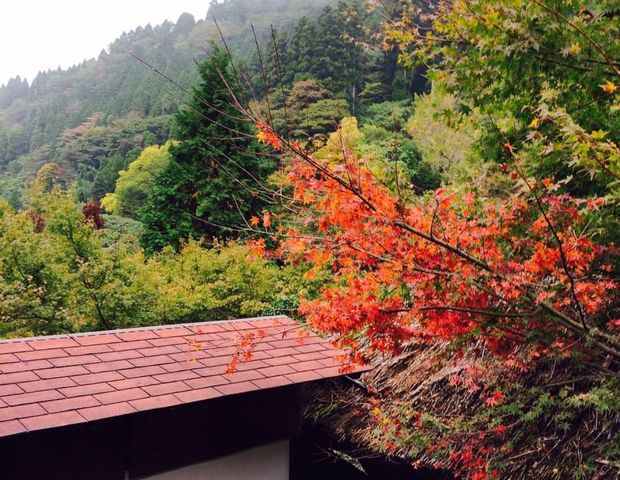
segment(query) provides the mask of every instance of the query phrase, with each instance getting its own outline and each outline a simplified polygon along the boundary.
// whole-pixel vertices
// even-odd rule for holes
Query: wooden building
[[[287,317],[259,318],[0,341],[0,455],[3,479],[166,480],[228,479],[251,480],[283,480],[295,477],[295,465],[291,465],[290,441],[299,427],[301,419],[301,397],[308,384],[342,376],[342,352]]]

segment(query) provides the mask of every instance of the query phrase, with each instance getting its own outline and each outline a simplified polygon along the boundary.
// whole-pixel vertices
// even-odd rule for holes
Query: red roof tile
[[[102,404],[110,404],[130,401],[148,397],[149,395],[148,393],[140,388],[134,388],[130,389],[98,394],[93,396]]]
[[[11,420],[9,421],[0,422],[0,437],[5,436],[13,435],[19,433],[25,432],[26,428],[17,420]]]
[[[0,437],[30,431],[79,423],[231,395],[342,375],[338,358],[343,352],[331,346],[330,342],[313,334],[288,317],[263,317],[263,318],[132,329],[93,333],[0,341]],[[254,346],[248,357],[240,355],[232,372],[228,370],[242,338],[247,334],[252,334]]]
[[[185,402],[181,400],[176,396],[171,394],[164,394],[166,395],[154,396],[142,399],[135,400],[130,402],[130,403],[135,409],[140,411],[149,410],[167,407],[171,406],[178,405]]]
[[[273,388],[293,383],[289,379],[283,376],[269,377],[271,378],[259,379],[252,382],[261,388]]]
[[[136,411],[132,406],[125,402],[121,403],[111,404],[100,406],[80,409],[76,412],[88,421],[119,416],[135,412]]]
[[[64,357],[68,355],[66,352],[60,349],[49,349],[51,350],[37,351],[29,351],[21,353],[17,353],[16,355],[21,361],[25,361],[47,359],[56,358],[60,357]]]
[[[45,360],[34,360],[30,361],[18,362],[0,365],[0,372],[5,373],[10,373],[19,372],[37,369],[42,369],[54,367],[49,361]]]
[[[82,346],[88,346],[108,344],[121,342],[121,339],[116,336],[112,334],[108,335],[100,334],[90,334],[77,337],[76,335],[75,340]]]
[[[176,393],[178,394],[174,395],[182,401],[187,403],[196,401],[205,400],[222,396],[222,394],[213,388],[208,387],[184,392]]]
[[[25,372],[21,372],[6,374],[0,374],[0,385],[12,384],[20,382],[24,382],[32,380],[37,380],[40,378],[32,372],[27,371]]]
[[[15,362],[19,361],[18,357],[17,357],[13,354],[0,354],[0,364]]]
[[[232,384],[221,385],[214,388],[218,391],[223,395],[229,395],[243,393],[251,391],[261,389],[251,381],[245,381],[241,382]]]
[[[75,383],[81,385],[87,385],[118,380],[123,380],[125,377],[118,372],[103,372],[101,373],[95,373],[77,376],[72,378]]]
[[[21,422],[28,431],[32,431],[80,423],[86,420],[78,413],[74,411],[65,411],[65,412],[25,418],[20,420]]]
[[[97,383],[95,384],[72,387],[62,388],[58,390],[62,393],[66,398],[97,394],[98,393],[103,393],[112,391],[116,390],[112,386],[106,383]]]
[[[23,352],[32,350],[30,346],[28,346],[25,342],[21,341],[22,342],[16,342],[0,343],[0,354]]]
[[[77,385],[74,381],[68,378],[57,378],[59,379],[43,380],[38,380],[19,384],[20,388],[27,392],[32,392],[52,389],[73,386]],[[2,395],[1,387],[0,389],[0,395]]]
[[[6,385],[0,386],[0,397],[2,397],[8,395],[12,395],[24,392],[18,385],[12,384],[8,384],[10,385]]]
[[[77,342],[71,338],[66,337],[54,338],[46,338],[38,338],[32,341],[27,342],[29,346],[36,350],[48,350],[58,348],[63,348],[76,347],[80,345]]]

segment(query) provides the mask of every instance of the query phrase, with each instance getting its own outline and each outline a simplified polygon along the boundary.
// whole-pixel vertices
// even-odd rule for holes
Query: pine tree
[[[240,86],[232,71],[228,55],[221,48],[215,47],[210,57],[199,66],[201,81],[194,89],[190,103],[176,114],[176,138],[180,141],[171,150],[172,160],[167,168],[157,179],[149,199],[141,214],[146,230],[142,240],[146,250],[155,251],[169,244],[178,247],[184,239],[206,236],[227,237],[235,236],[230,227],[242,225],[244,219],[260,211],[264,206],[258,194],[257,180],[262,180],[275,169],[275,162],[263,154],[250,126],[238,113],[232,101],[231,92],[239,91]]]

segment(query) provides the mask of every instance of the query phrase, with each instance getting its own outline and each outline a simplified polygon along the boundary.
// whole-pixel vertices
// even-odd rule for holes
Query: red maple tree
[[[588,217],[604,203],[603,199],[579,199],[562,192],[549,178],[538,181],[524,176],[512,146],[505,147],[513,163],[502,169],[515,180],[513,191],[497,198],[480,198],[472,193],[458,195],[444,188],[408,203],[379,182],[362,161],[351,154],[337,166],[315,158],[296,144],[286,142],[264,123],[258,123],[260,140],[294,157],[287,175],[298,210],[296,226],[271,227],[281,241],[276,253],[290,262],[308,261],[316,271],[329,267],[334,277],[317,298],[302,299],[300,312],[314,329],[335,337],[340,346],[351,348],[353,360],[362,362],[374,353],[395,354],[411,342],[421,343],[450,342],[456,351],[469,340],[481,341],[505,367],[524,373],[546,359],[576,355],[600,362],[620,360],[620,345],[614,331],[617,320],[607,317],[608,307],[618,286],[608,259],[613,248],[596,244],[586,226]],[[472,439],[463,449],[452,452],[452,460],[463,466],[471,478],[488,478],[489,446],[484,443],[505,433],[503,428]],[[482,400],[487,409],[504,403],[505,393],[497,389]],[[399,422],[382,419],[377,423],[393,435],[399,431]],[[485,372],[478,371],[475,382],[484,383]],[[381,415],[380,407],[372,409]]]
[[[300,310],[312,326],[323,332],[337,335],[342,343],[358,351],[361,345],[392,354],[412,338],[452,340],[468,335],[482,336],[493,352],[513,360],[517,350],[523,363],[547,350],[563,350],[572,342],[572,347],[620,358],[617,340],[605,333],[609,320],[602,314],[617,283],[607,273],[612,268],[603,261],[608,249],[595,243],[583,227],[585,217],[601,205],[602,200],[581,200],[559,192],[551,180],[536,182],[521,175],[515,164],[512,168],[518,183],[511,194],[500,199],[477,198],[471,193],[461,198],[442,188],[410,205],[379,183],[363,163],[352,155],[341,165],[331,167],[282,139],[261,123],[259,137],[277,149],[287,148],[296,155],[288,175],[296,202],[304,207],[303,227],[280,229],[284,239],[278,252],[292,261],[307,260],[318,269],[329,264],[335,279],[317,299],[303,301]]]

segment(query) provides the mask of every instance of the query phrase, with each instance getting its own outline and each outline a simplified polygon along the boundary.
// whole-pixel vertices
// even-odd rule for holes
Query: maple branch
[[[255,29],[254,24],[251,24],[251,28],[258,56],[259,64],[264,83],[267,90],[269,90],[269,84],[266,71],[263,60],[262,53],[257,37]],[[269,120],[269,124],[272,125],[273,121],[271,104],[268,94],[265,98],[267,107],[267,113]]]
[[[588,329],[585,318],[585,312],[582,305],[577,296],[575,279],[570,271],[567,258],[564,250],[563,243],[558,235],[557,231],[547,214],[538,195],[525,176],[519,167],[516,160],[518,159],[511,146],[508,150],[515,161],[514,168],[523,181],[534,198],[537,206],[557,244],[563,269],[569,279],[571,295],[577,309],[583,328],[587,331]]]
[[[538,302],[534,296],[526,291],[525,295],[533,304],[540,304],[544,309],[548,313],[560,323],[579,334],[584,334],[595,344],[603,350],[615,357],[620,359],[620,343],[610,337],[603,335],[601,340],[595,338],[591,331],[584,327],[549,304],[545,302]],[[403,221],[398,220],[393,222],[393,225],[414,234],[451,252],[494,276],[503,280],[507,280],[506,277],[497,272],[485,262],[478,258],[440,239],[433,237]],[[376,207],[367,199],[352,189],[342,180],[341,185],[355,195],[362,198],[372,211],[377,211]],[[597,331],[596,336],[601,338],[601,333]],[[309,155],[305,155],[301,158],[306,159]],[[608,346],[609,343],[614,346]]]
[[[276,32],[272,24],[270,27],[273,46],[274,55],[276,62],[276,66],[280,87],[280,91],[284,99],[285,95],[284,84],[280,56],[277,43]],[[286,120],[286,129],[287,137],[289,136],[290,126],[292,122],[288,111],[287,102],[285,101],[283,105],[284,112],[284,116]]]
[[[604,334],[596,329],[588,329],[563,313],[548,303],[537,301],[534,295],[526,291],[525,295],[534,305],[539,305],[559,323],[572,330],[580,335],[584,335],[594,344],[617,359],[620,359],[620,343],[616,339]],[[497,277],[506,280],[504,276],[496,272],[484,262],[471,255],[440,240],[429,236],[423,232],[403,222],[395,223],[402,228],[444,248]]]
[[[495,317],[520,318],[530,317],[536,314],[537,310],[531,312],[513,313],[489,310],[454,306],[423,306],[416,309],[420,311],[452,311],[464,313],[478,314]]]
[[[414,234],[447,250],[466,260],[484,270],[495,275],[498,275],[488,264],[474,256],[458,248],[453,246],[446,242],[435,237],[429,235],[405,222],[396,220],[393,225]]]
[[[435,238],[434,232],[434,228],[437,217],[438,212],[440,205],[440,203],[437,197],[437,195],[436,194],[434,199],[435,203],[435,206],[432,217],[431,224],[429,229],[429,233],[432,238]]]
[[[616,358],[620,358],[620,344],[616,340],[597,331],[593,332],[582,324],[582,325],[547,303],[538,301],[527,287],[518,286],[519,290],[522,290],[526,298],[535,305],[539,305],[560,324],[581,335],[585,335],[589,341]],[[332,171],[329,167],[318,162],[299,145],[289,141],[270,128],[271,132],[280,142],[279,149],[286,149],[311,166],[319,173],[332,180],[359,199],[368,210],[375,213],[379,211],[371,199],[365,196],[358,187],[351,182],[344,179]],[[386,223],[413,234],[450,252],[497,278],[507,282],[511,280],[496,271],[483,260],[449,243],[434,236],[434,231],[430,235],[402,220],[391,220]],[[251,120],[257,124],[258,120],[255,115],[239,105],[242,111]],[[469,312],[482,314],[484,312]],[[272,231],[267,233],[272,235]]]
[[[450,272],[446,271],[429,269],[416,264],[411,267],[405,267],[412,271],[434,275],[447,276],[458,276],[458,274],[454,272]],[[382,261],[388,263],[396,263],[395,259],[375,254],[365,249],[358,247],[351,242],[347,240],[346,245],[355,250],[365,254],[377,260]]]
[[[544,62],[550,63],[556,65],[563,67],[583,72],[587,72],[589,73],[594,72],[594,68],[588,68],[578,65],[562,62],[553,58],[548,57],[541,54],[535,54],[536,57]],[[610,72],[607,70],[605,70],[605,73],[609,73],[613,74],[615,72]]]
[[[558,320],[562,324],[571,330],[579,334],[584,335],[597,346],[619,359],[620,359],[620,342],[616,339],[607,335],[595,328],[584,330],[582,325],[560,311],[547,302],[543,301],[538,303],[542,308]],[[528,294],[528,298],[535,303],[535,299]]]
[[[249,88],[253,100],[257,101],[257,95],[255,90],[254,85],[245,71],[245,69],[237,68],[231,51],[217,20],[214,15],[213,20],[219,35],[220,40],[224,47],[230,61],[231,66],[236,77],[238,78],[242,78],[246,84],[246,88]]]

